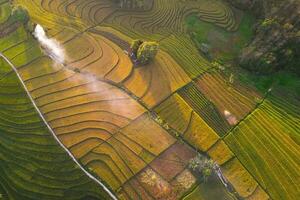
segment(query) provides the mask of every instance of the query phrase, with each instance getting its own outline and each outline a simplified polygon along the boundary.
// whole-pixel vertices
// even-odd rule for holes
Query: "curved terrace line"
[[[0,57],[2,57],[11,67],[16,74],[28,96],[31,102],[35,108],[41,118],[47,127],[48,129],[55,139],[59,144],[68,154],[83,172],[90,178],[100,185],[109,195],[113,200],[118,200],[116,196],[101,182],[93,176],[85,169],[80,164],[73,155],[61,142],[55,134],[51,127],[50,126],[47,122],[43,115],[36,104],[35,103],[24,82],[22,79],[13,63],[11,63],[11,61],[0,52]]]

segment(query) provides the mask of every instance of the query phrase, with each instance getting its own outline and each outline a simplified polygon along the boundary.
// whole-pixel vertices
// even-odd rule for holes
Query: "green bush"
[[[132,51],[136,56],[138,51],[138,50],[140,46],[143,42],[142,40],[136,39],[138,40],[133,40],[130,47]]]
[[[29,15],[27,11],[27,10],[20,6],[19,6],[15,8],[14,7],[12,14],[12,16],[11,16],[14,21],[18,21],[24,23],[26,23],[29,19]]]
[[[156,42],[143,42],[139,47],[137,54],[137,59],[140,64],[146,64],[155,57],[157,53],[159,48],[159,44]]]
[[[271,26],[275,24],[278,24],[277,20],[273,18],[266,18],[261,24],[262,27],[267,27]]]

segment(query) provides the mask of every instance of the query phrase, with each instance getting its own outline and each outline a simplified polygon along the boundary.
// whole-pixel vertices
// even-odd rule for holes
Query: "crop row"
[[[256,93],[254,89],[248,88],[242,85],[236,80],[234,80],[234,76],[231,77],[221,74],[221,72],[212,71],[205,74],[201,76],[195,81],[199,89],[208,99],[214,103],[222,115],[227,111],[231,113],[236,119],[238,121],[245,117],[247,114],[253,110],[258,102],[261,98],[259,94]]]
[[[225,134],[228,130],[229,129],[229,125],[228,123],[223,116],[217,109],[214,104],[207,99],[200,91],[194,83],[190,83],[179,91],[180,96],[190,105],[197,114],[203,118],[207,124],[221,136]]]
[[[199,150],[206,153],[216,162],[220,165],[225,176],[240,196],[251,199],[252,198],[267,199],[268,196],[248,171],[244,167],[226,144],[209,125],[196,111],[190,101],[185,101],[185,99],[176,94],[174,94],[157,107],[154,109],[161,118],[171,128],[176,130],[184,140]],[[203,101],[197,105],[207,105],[207,102]]]
[[[226,142],[241,161],[254,176],[262,186],[270,195],[273,199],[296,199],[299,195],[299,157],[300,150],[299,145],[299,132],[300,128],[299,123],[299,110],[296,105],[300,103],[292,104],[286,99],[276,96],[270,96],[260,106],[225,138]]]
[[[75,164],[53,138],[39,117],[36,111],[14,73],[10,73],[1,78],[0,83],[0,105],[1,109],[0,114],[0,178],[0,185],[3,189],[2,197],[12,199],[71,199],[94,198],[99,199],[108,198],[105,192],[100,189],[98,185],[89,179]],[[10,66],[1,63],[0,68],[1,72],[10,70]]]

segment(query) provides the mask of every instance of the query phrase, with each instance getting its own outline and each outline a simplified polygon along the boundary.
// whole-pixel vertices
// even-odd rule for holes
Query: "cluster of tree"
[[[201,178],[203,178],[204,181],[208,181],[206,180],[213,174],[215,166],[216,166],[215,162],[211,159],[209,159],[206,157],[200,154],[197,154],[197,156],[193,158],[189,161],[189,168],[194,172],[197,174],[199,174]]]
[[[149,63],[152,59],[153,60],[157,53],[159,48],[159,44],[156,42],[146,41],[138,40],[134,40],[131,45],[131,50],[130,54],[132,59],[139,64],[143,64],[142,65]]]
[[[300,52],[299,48],[300,42],[300,25],[299,21],[300,15],[300,1],[290,0],[270,0],[266,1],[256,0],[228,0],[235,6],[237,6],[251,12],[256,16],[258,16],[258,22],[254,27],[255,33],[255,37],[247,47],[242,50],[240,57],[240,65],[249,70],[259,74],[266,74],[275,72],[281,70],[290,70],[300,75]]]

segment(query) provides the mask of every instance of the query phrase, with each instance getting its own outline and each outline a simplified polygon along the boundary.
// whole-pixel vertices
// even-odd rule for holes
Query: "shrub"
[[[134,53],[136,56],[137,54],[137,52],[140,46],[143,42],[144,41],[137,39],[139,40],[133,40],[130,47],[133,54]]]
[[[12,16],[11,16],[14,21],[18,21],[24,23],[26,23],[29,19],[29,15],[27,11],[27,10],[20,6],[19,6],[15,8],[14,7],[12,14]]]
[[[273,18],[266,18],[261,24],[262,27],[267,27],[271,26],[275,24],[278,24],[277,20]]]
[[[138,62],[142,64],[146,64],[155,57],[158,51],[159,46],[157,42],[143,42],[140,46],[137,53],[137,58]]]
[[[197,154],[197,156],[193,158],[189,161],[189,168],[193,171],[200,174],[204,181],[207,181],[208,177],[209,177],[213,174],[215,166],[216,166],[215,162],[211,159],[209,159],[204,156],[200,154]]]

